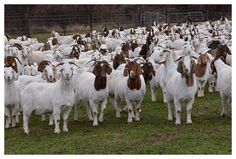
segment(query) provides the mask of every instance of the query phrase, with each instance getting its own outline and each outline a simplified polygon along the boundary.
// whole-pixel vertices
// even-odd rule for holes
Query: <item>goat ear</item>
[[[191,71],[193,73],[195,73],[197,68],[196,64],[194,60],[192,60],[191,64],[192,62]]]
[[[124,70],[123,74],[125,77],[128,76],[128,69],[126,68],[124,68]]]
[[[45,69],[42,73],[41,77],[43,80],[47,80],[46,75]]]
[[[98,76],[100,72],[98,67],[96,65],[93,70],[93,74],[96,76]]]
[[[183,62],[181,60],[178,64],[177,71],[182,74],[183,74],[183,65],[182,67]]]
[[[14,70],[13,72],[13,76],[14,80],[17,80],[18,79],[18,75]]]

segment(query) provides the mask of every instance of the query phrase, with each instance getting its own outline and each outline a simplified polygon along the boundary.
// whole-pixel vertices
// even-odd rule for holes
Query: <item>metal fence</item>
[[[126,28],[142,26],[152,25],[154,21],[158,23],[162,22],[177,23],[181,22],[185,22],[187,18],[190,18],[192,21],[197,22],[209,20],[215,20],[220,18],[224,14],[219,12],[202,12],[200,11],[198,12],[169,13],[149,12],[144,12],[128,14],[122,13],[114,13],[110,14],[106,13],[100,14],[95,14],[97,15],[91,13],[83,15],[61,15],[39,16],[27,16],[23,20],[21,16],[5,16],[5,33],[12,35],[20,35],[25,34],[29,35],[36,34],[49,33],[53,30],[66,34],[78,32],[82,32],[86,33],[94,29],[100,31],[106,26],[108,29],[117,28],[120,26]]]

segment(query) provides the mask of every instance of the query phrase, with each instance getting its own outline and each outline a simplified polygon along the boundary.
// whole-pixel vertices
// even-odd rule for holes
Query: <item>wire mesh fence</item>
[[[5,16],[5,33],[12,35],[21,35],[26,34],[29,36],[35,34],[50,33],[53,29],[64,34],[74,33],[76,32],[85,33],[94,30],[101,31],[105,26],[109,29],[117,28],[121,26],[124,28],[152,25],[154,21],[158,23],[174,23],[185,22],[187,18],[190,18],[192,21],[197,22],[208,20],[215,20],[220,18],[225,13],[215,12],[201,12],[203,11],[195,12],[169,12],[163,13],[157,12],[144,11],[140,12],[135,12],[131,14],[123,13],[109,13],[93,14],[93,13],[73,15],[55,15],[33,16],[27,16],[23,18],[19,15],[11,16]]]

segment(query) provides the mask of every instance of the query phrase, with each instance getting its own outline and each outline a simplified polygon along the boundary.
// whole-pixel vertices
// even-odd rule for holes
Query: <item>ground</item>
[[[97,127],[93,127],[91,122],[88,121],[85,109],[85,102],[81,107],[79,115],[79,121],[73,121],[73,111],[71,112],[68,126],[69,130],[68,134],[63,132],[58,135],[53,133],[53,127],[49,127],[47,122],[41,122],[41,116],[32,116],[30,122],[30,136],[23,134],[22,121],[19,127],[15,128],[5,129],[5,154],[232,154],[231,131],[231,109],[227,117],[220,117],[221,105],[221,101],[219,93],[206,93],[204,98],[197,98],[193,104],[192,125],[186,125],[186,111],[185,106],[181,107],[183,111],[181,117],[182,125],[178,126],[167,120],[167,106],[162,103],[162,96],[160,88],[157,93],[157,102],[151,102],[150,88],[148,87],[142,106],[141,121],[138,123],[127,124],[127,113],[122,113],[122,119],[115,119],[115,110],[108,101],[104,122]]]

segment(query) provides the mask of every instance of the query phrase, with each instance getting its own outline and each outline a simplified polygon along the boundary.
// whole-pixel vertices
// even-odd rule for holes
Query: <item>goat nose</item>
[[[190,70],[186,68],[185,71],[186,72],[188,72]]]

